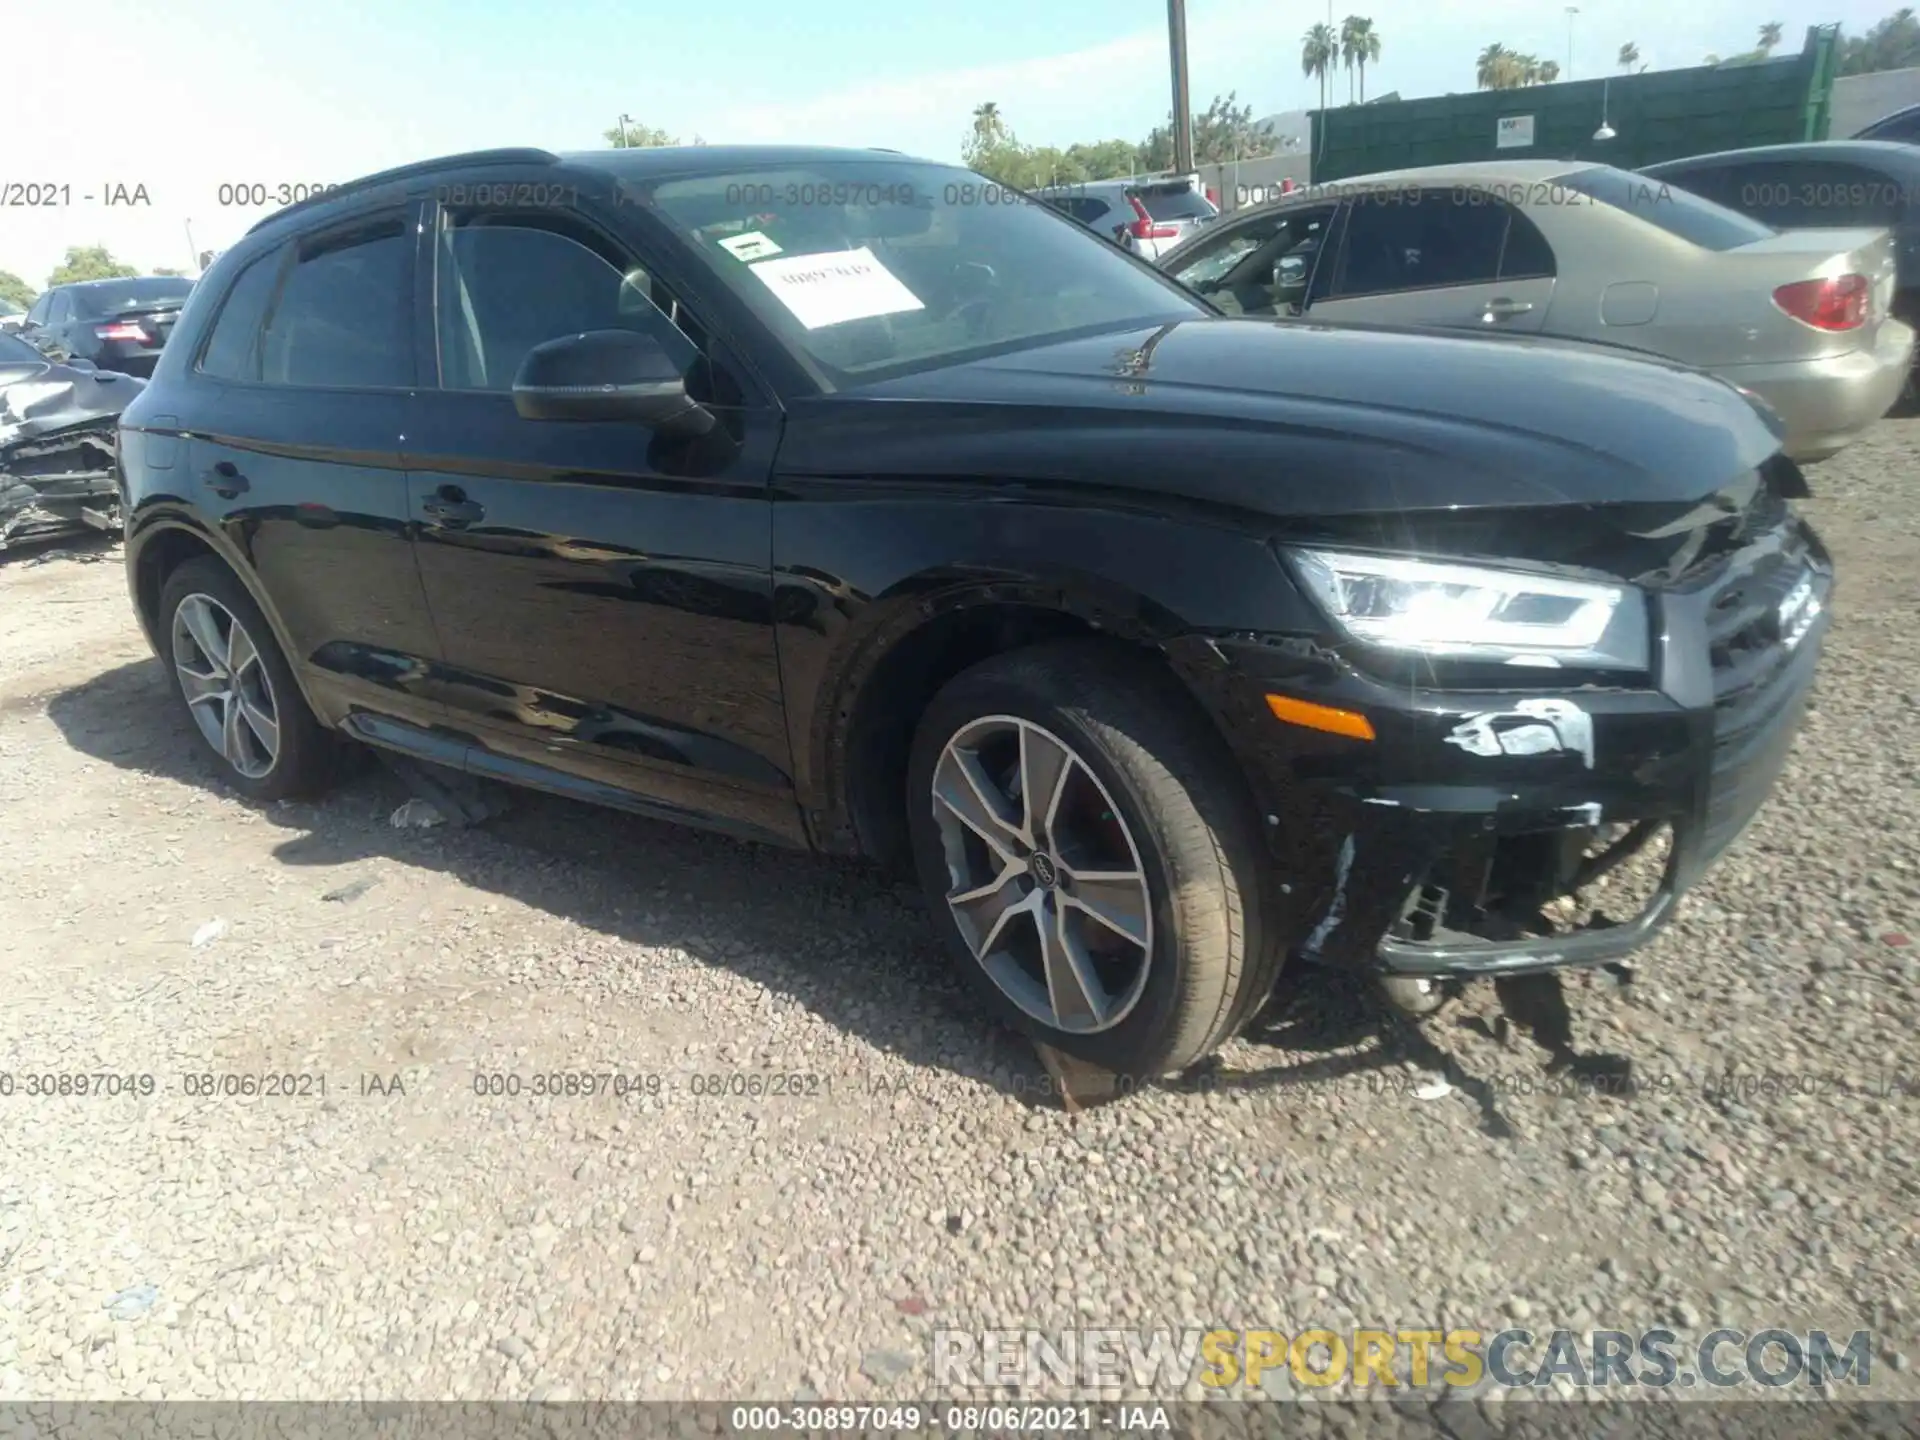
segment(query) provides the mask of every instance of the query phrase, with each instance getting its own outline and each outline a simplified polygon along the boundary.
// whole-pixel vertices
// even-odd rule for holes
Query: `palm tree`
[[[1514,57],[1512,66],[1514,86],[1519,87],[1529,86],[1536,83],[1539,75],[1540,65],[1538,58],[1529,54]]]
[[[1313,25],[1302,39],[1302,72],[1304,76],[1315,77],[1319,80],[1320,108],[1325,109],[1328,73],[1339,56],[1339,39],[1332,27],[1324,23]]]
[[[1759,26],[1759,49],[1762,55],[1767,55],[1782,42],[1783,26],[1778,22],[1771,22]]]
[[[1557,62],[1550,60],[1539,63],[1537,79],[1540,84],[1553,84],[1559,79],[1560,68]]]
[[[1495,43],[1487,46],[1478,56],[1476,74],[1477,89],[1494,89],[1505,88],[1502,82],[1511,53],[1501,44]]]
[[[1365,68],[1369,62],[1377,63],[1381,57],[1382,47],[1380,38],[1373,28],[1373,21],[1368,17],[1350,16],[1343,22],[1341,38],[1342,54],[1349,67],[1357,67],[1359,79],[1359,100],[1365,102]]]
[[[1640,53],[1635,43],[1629,42],[1620,47],[1617,57],[1617,62],[1623,70],[1630,72],[1640,59]]]
[[[976,141],[984,146],[990,145],[1002,137],[1005,127],[996,102],[985,102],[977,106],[973,114],[973,131]]]

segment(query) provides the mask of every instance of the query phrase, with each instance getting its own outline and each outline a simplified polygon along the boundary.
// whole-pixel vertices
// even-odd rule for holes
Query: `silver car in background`
[[[1768,401],[1785,427],[1787,450],[1798,460],[1816,460],[1835,453],[1890,410],[1904,388],[1915,332],[1891,316],[1896,253],[1885,229],[1830,229],[1781,232],[1680,189],[1616,169],[1574,161],[1523,161],[1408,169],[1314,187],[1271,205],[1233,214],[1160,257],[1159,266],[1230,313],[1543,334],[1631,347],[1709,371]]]
[[[1035,197],[1145,260],[1157,259],[1216,220],[1219,212],[1195,175],[1084,182],[1048,187],[1033,192]]]

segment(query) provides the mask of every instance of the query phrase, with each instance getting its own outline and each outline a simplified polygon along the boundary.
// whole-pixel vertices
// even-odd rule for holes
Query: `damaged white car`
[[[14,335],[0,334],[0,552],[23,540],[38,539],[87,527],[117,528],[118,496],[114,471],[117,422],[121,413],[147,382],[116,372],[98,370],[85,361],[54,362]]]

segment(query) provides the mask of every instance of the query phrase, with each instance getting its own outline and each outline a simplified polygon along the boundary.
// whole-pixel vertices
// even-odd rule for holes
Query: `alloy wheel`
[[[1019,717],[998,715],[972,721],[947,742],[934,769],[931,800],[948,870],[947,904],[970,951],[994,984],[1027,1015],[1054,1029],[1079,1035],[1105,1031],[1125,1020],[1145,988],[1153,947],[1152,899],[1139,849],[1104,785],[1071,746],[1044,727]]]
[[[280,748],[279,712],[272,683],[256,645],[236,616],[217,600],[200,592],[187,595],[175,609],[171,629],[172,658],[190,713],[207,743],[243,778],[258,779],[272,771]]]

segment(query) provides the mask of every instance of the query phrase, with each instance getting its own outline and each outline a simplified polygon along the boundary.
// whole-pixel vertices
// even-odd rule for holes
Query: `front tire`
[[[268,623],[242,582],[220,561],[204,556],[181,565],[168,578],[162,590],[158,629],[174,693],[196,734],[218,762],[226,783],[254,800],[274,800],[318,793],[336,775],[337,743],[312,714]]]
[[[962,971],[1002,1019],[1055,1048],[1117,1073],[1147,1078],[1185,1070],[1221,1044],[1275,978],[1261,924],[1262,860],[1256,817],[1225,747],[1172,675],[1101,642],[1070,641],[1037,646],[992,658],[956,677],[937,695],[919,723],[908,767],[908,818],[916,864],[933,916]]]

